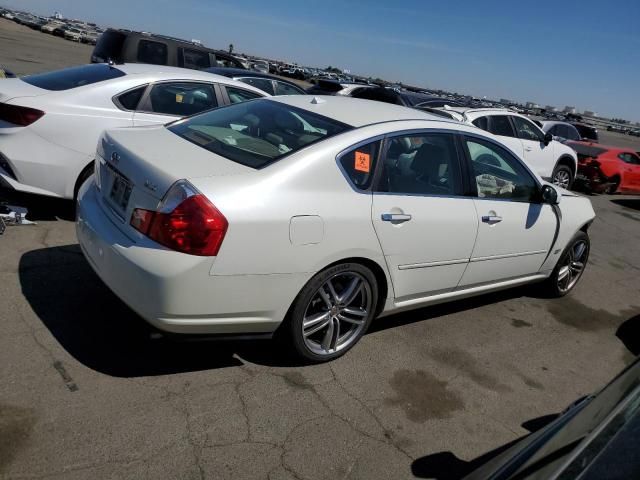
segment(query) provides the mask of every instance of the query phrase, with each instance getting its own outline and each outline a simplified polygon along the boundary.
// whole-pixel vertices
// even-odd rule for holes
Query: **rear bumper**
[[[581,186],[590,191],[597,193],[603,192],[614,184],[611,180],[611,178],[606,176],[598,166],[579,164],[575,181],[577,185]]]
[[[188,255],[168,250],[147,239],[137,243],[131,240],[103,213],[94,182],[86,182],[79,192],[77,214],[76,233],[84,255],[97,274],[110,289],[130,307],[155,327],[166,332],[192,334],[244,334],[273,332],[283,320],[292,301],[308,279],[308,274],[244,275],[209,275],[215,258]]]

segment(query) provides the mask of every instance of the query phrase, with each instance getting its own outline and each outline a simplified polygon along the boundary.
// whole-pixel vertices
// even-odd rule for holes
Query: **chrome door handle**
[[[501,222],[503,220],[501,216],[491,215],[485,215],[487,216],[482,216],[482,222],[490,224],[490,225]]]
[[[412,216],[408,214],[399,214],[385,213],[381,215],[381,217],[382,221],[395,222],[404,222],[408,221],[412,219]]]

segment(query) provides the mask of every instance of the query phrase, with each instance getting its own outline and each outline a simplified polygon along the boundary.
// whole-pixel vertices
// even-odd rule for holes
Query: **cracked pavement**
[[[10,227],[0,239],[0,379],[0,479],[166,478],[171,479],[321,479],[428,478],[452,466],[428,460],[445,452],[460,465],[528,433],[522,423],[558,412],[579,397],[601,387],[639,352],[630,332],[637,337],[640,314],[638,271],[640,267],[640,197],[592,196],[598,216],[590,231],[593,244],[589,267],[575,293],[561,300],[540,299],[532,289],[524,288],[415,311],[375,321],[369,333],[348,355],[329,364],[306,366],[297,365],[282,345],[267,341],[175,342],[158,336],[104,286],[91,270],[76,245],[73,222],[54,217],[69,206],[59,202],[37,203],[31,211],[41,218],[36,226]]]

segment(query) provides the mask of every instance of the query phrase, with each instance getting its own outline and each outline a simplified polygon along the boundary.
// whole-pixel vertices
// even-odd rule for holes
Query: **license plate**
[[[130,195],[131,195],[132,187],[128,180],[127,180],[119,174],[112,170],[113,178],[113,182],[112,187],[110,193],[110,198],[113,203],[119,208],[123,211],[126,210]]]

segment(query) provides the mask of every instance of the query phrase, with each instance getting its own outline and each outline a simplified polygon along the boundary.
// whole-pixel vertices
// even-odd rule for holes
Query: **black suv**
[[[99,38],[91,56],[91,63],[102,63],[110,61],[117,63],[141,63],[173,66],[200,70],[212,67],[230,67],[244,69],[242,63],[231,55],[225,52],[208,48],[196,43],[185,40],[154,34],[125,30],[107,29]]]

